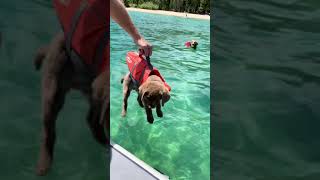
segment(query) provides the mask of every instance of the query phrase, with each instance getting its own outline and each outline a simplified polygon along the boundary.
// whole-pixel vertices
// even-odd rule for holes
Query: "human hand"
[[[145,55],[147,57],[151,56],[152,54],[152,45],[147,41],[143,38],[139,38],[136,42],[136,43],[139,47],[139,53]]]

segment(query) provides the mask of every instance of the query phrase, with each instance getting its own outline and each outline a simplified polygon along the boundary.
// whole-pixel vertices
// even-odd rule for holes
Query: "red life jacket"
[[[188,48],[192,47],[191,46],[191,42],[190,41],[186,41],[188,42],[185,42],[185,46]]]
[[[53,0],[54,7],[66,37],[71,34],[71,48],[79,55],[86,65],[93,65],[95,58],[97,49],[99,48],[99,44],[102,40],[105,32],[109,30],[109,1],[105,0]],[[106,69],[109,64],[109,36],[105,40],[107,45],[104,48],[101,57],[104,59],[99,62],[99,66],[96,70],[100,73]],[[76,19],[75,16],[80,16]],[[83,9],[79,11],[82,7]]]
[[[127,53],[126,62],[127,63],[132,79],[138,83],[138,86],[142,85],[147,79],[150,75],[155,75],[159,77],[161,79],[168,91],[171,91],[171,87],[166,83],[164,79],[161,75],[159,71],[154,67],[151,69],[149,66],[147,61],[137,53],[135,52],[129,52]]]

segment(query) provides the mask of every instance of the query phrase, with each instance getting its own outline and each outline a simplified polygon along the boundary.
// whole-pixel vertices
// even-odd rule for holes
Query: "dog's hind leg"
[[[100,119],[102,103],[95,102],[91,102],[90,108],[87,117],[87,121],[89,125],[91,131],[96,141],[103,145],[105,145],[107,142],[107,138],[104,129],[103,125],[100,123]]]
[[[109,76],[107,71],[98,76],[94,81],[92,85],[92,91],[90,96],[89,94],[90,100],[90,107],[89,112],[87,116],[87,121],[89,125],[91,131],[94,137],[100,144],[105,145],[106,145],[108,141],[107,136],[105,130],[104,124],[101,123],[101,118],[109,118],[109,109],[103,109],[103,108],[108,108],[110,107],[109,102]],[[104,105],[104,103],[108,103],[106,107]],[[107,119],[107,126],[109,122]],[[101,116],[105,116],[106,117],[101,117]],[[102,113],[105,112],[106,114]]]
[[[66,78],[60,80],[60,76],[63,71],[63,66],[66,59],[67,58],[64,52],[56,48],[48,50],[48,54],[45,58],[43,66],[42,85],[42,118],[43,122],[42,133],[42,140],[40,146],[40,152],[36,172],[39,175],[45,175],[49,169],[52,163],[55,140],[56,136],[55,127],[55,122],[57,118],[58,114],[64,103],[65,95],[67,91],[67,87],[63,87],[62,82],[66,82]]]
[[[49,169],[52,163],[53,157],[54,146],[56,137],[56,133],[55,129],[57,116],[64,103],[66,91],[58,87],[57,80],[56,78],[47,78],[43,80],[42,91],[42,117],[43,121],[42,134],[42,141],[40,147],[40,152],[36,172],[39,175],[45,175]]]
[[[36,53],[34,60],[34,63],[33,61],[36,70],[39,70],[40,69],[43,62],[43,60],[45,57],[49,49],[49,46],[46,46],[39,48]]]
[[[123,97],[122,110],[122,114],[121,112],[122,117],[125,117],[127,112],[128,99],[130,95],[131,91],[129,85],[130,87],[130,79],[127,75],[124,79],[123,86]]]

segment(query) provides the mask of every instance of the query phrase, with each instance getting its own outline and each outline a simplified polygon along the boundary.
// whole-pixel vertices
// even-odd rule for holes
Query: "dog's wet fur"
[[[191,46],[190,47],[194,49],[196,49],[198,44],[198,42],[194,40],[191,41]]]
[[[56,121],[59,112],[63,107],[66,95],[71,89],[73,89],[81,91],[88,101],[89,105],[89,110],[87,116],[87,121],[94,138],[105,147],[108,141],[107,135],[109,135],[109,127],[105,130],[103,123],[101,123],[102,119],[109,117],[109,110],[110,106],[109,101],[109,67],[103,72],[93,79],[84,85],[77,82],[79,74],[75,73],[72,62],[67,57],[65,46],[65,38],[63,33],[58,33],[49,45],[41,48],[37,52],[34,61],[34,65],[37,70],[42,69],[42,114],[42,128],[40,150],[39,157],[36,169],[36,173],[39,175],[45,175],[49,170],[53,160],[55,140],[56,138]],[[107,100],[107,109],[102,109],[103,105]],[[107,113],[105,117],[102,113]],[[106,122],[108,126],[110,122]]]
[[[137,100],[140,106],[140,107],[144,108],[147,116],[147,121],[152,124],[154,120],[152,112],[152,108],[156,108],[156,112],[158,117],[163,117],[163,113],[160,106],[164,106],[165,103],[169,101],[170,97],[170,93],[169,92],[162,81],[158,76],[154,75],[150,75],[144,83],[140,86],[139,87],[137,91],[138,95]],[[121,115],[124,117],[127,113],[127,105],[128,99],[132,90],[134,90],[134,85],[129,73],[123,77],[121,81],[123,85],[123,98],[122,111]]]

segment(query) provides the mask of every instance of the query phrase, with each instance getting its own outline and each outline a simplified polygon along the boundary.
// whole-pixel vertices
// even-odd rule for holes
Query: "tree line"
[[[210,0],[123,0],[124,4],[128,7],[132,6],[134,7],[150,9],[166,10],[169,11],[184,12],[202,14],[209,14],[210,12]]]

